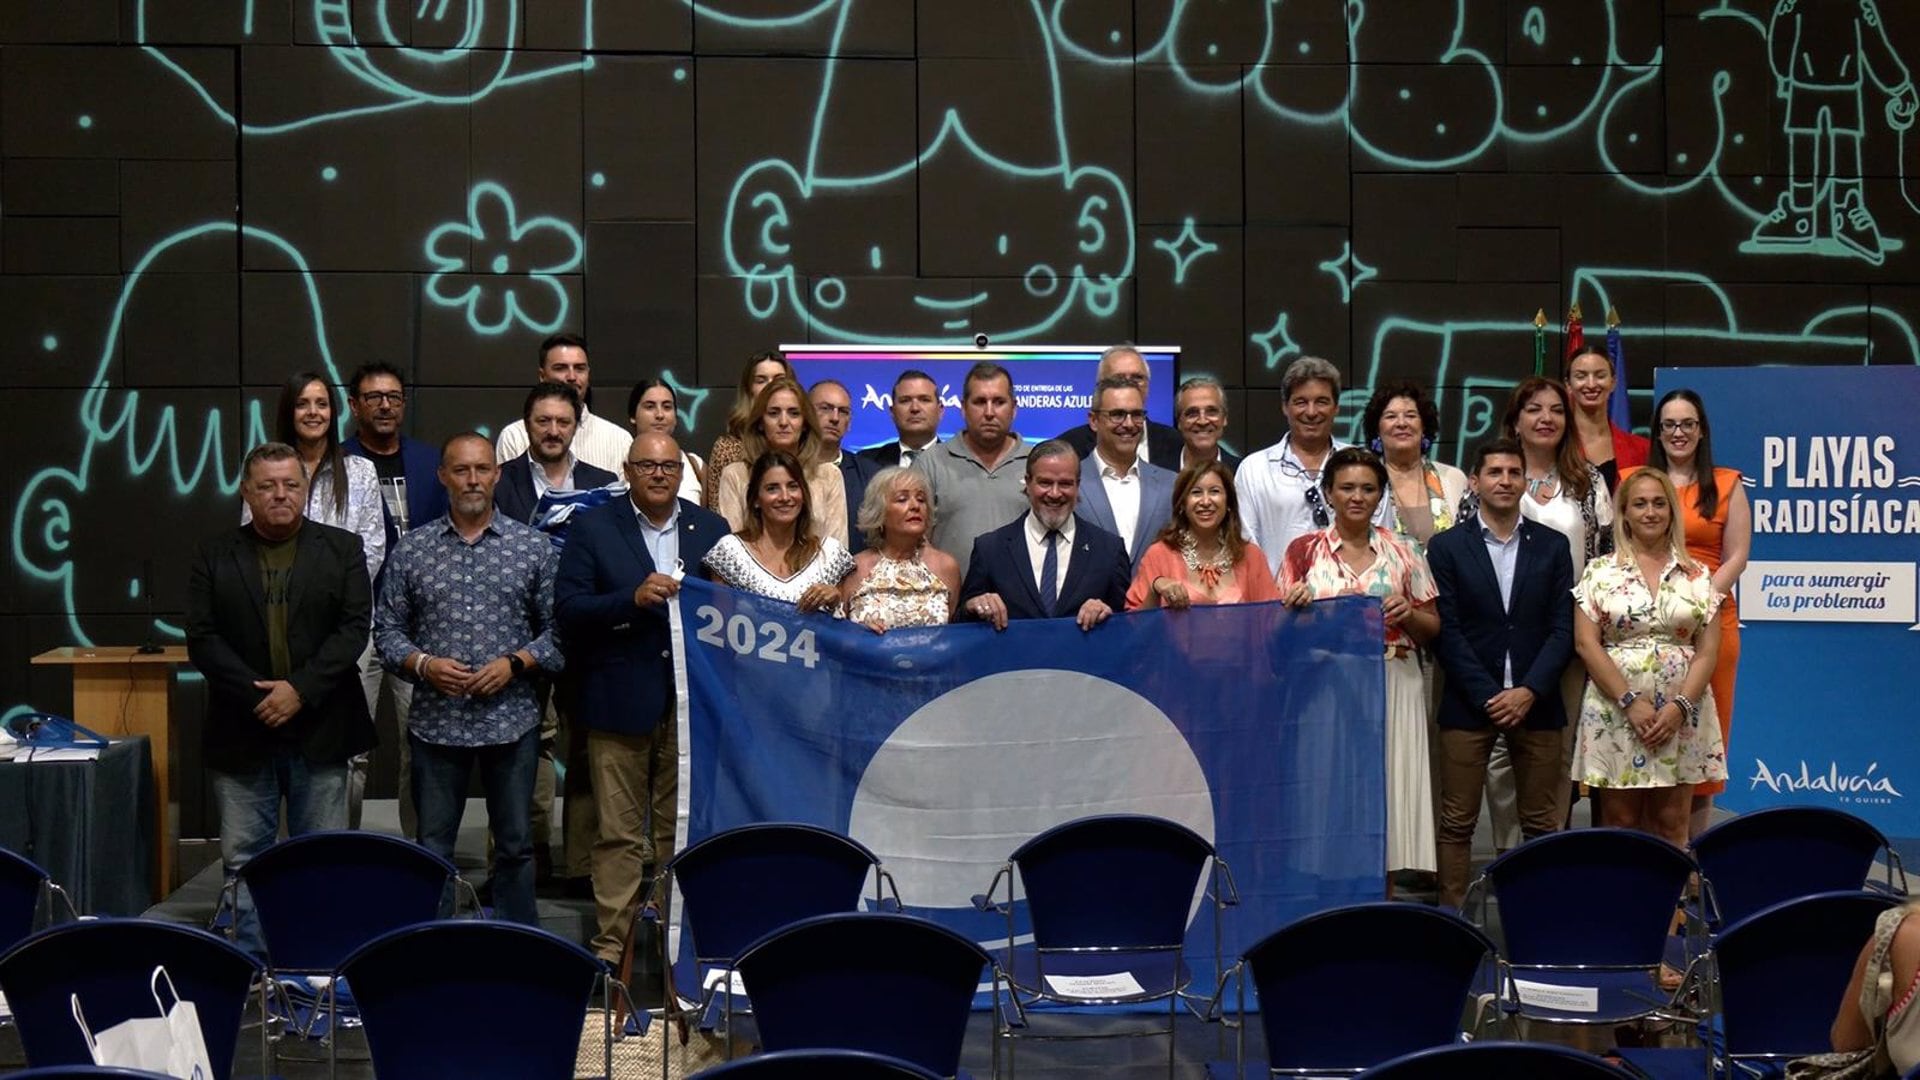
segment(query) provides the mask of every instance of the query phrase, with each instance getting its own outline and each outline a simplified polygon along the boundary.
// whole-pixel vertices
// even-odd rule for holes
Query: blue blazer
[[[589,729],[628,735],[645,735],[653,731],[675,700],[669,623],[665,605],[635,607],[633,592],[656,568],[649,554],[630,499],[622,496],[573,520],[555,575],[554,613],[567,663],[561,689],[573,712]],[[683,499],[678,502],[680,563],[690,573],[701,574],[701,561],[718,540],[732,531],[722,517]]]
[[[1140,558],[1170,520],[1173,494],[1177,473],[1150,463],[1140,463],[1139,470],[1142,487],[1140,507],[1130,547],[1131,553],[1130,566],[1137,567]],[[1099,475],[1101,463],[1097,455],[1087,457],[1081,464],[1078,509],[1084,518],[1109,533],[1118,534],[1118,529],[1113,510]]]
[[[496,511],[522,524],[531,524],[539,500],[534,488],[529,454],[522,454],[502,464],[494,495]],[[575,490],[587,490],[615,484],[617,480],[614,474],[576,458],[573,475]]]
[[[1073,617],[1088,599],[1101,598],[1116,612],[1124,610],[1126,592],[1132,577],[1127,554],[1118,537],[1076,514],[1075,547],[1058,591],[1057,601],[1051,612],[1042,608],[1025,537],[1027,514],[1023,514],[1013,522],[976,538],[962,587],[958,618],[970,618],[965,601],[988,592],[999,594],[1011,619]]]
[[[858,533],[857,517],[867,484],[884,466],[871,459],[862,457],[852,452],[843,450],[840,457],[839,466],[846,494],[847,516],[850,533],[857,541]]]
[[[436,475],[441,453],[434,446],[402,435],[399,440],[402,469],[406,484],[408,515],[410,527],[418,527],[447,515],[450,509],[447,491]],[[356,434],[340,444],[345,453],[377,460],[367,449]],[[396,522],[386,515],[387,551],[392,553],[399,539]]]
[[[1551,528],[1522,518],[1510,601],[1503,607],[1497,577],[1483,540],[1478,515],[1469,515],[1430,540],[1427,556],[1437,589],[1441,629],[1433,646],[1446,675],[1436,722],[1446,728],[1480,729],[1490,724],[1484,703],[1501,691],[1505,660],[1510,654],[1515,685],[1531,689],[1537,700],[1522,725],[1529,729],[1561,729],[1567,721],[1558,683],[1573,654],[1573,574],[1566,536]]]

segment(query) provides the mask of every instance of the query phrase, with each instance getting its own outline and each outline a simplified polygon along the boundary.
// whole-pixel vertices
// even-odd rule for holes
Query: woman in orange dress
[[[1739,653],[1739,620],[1733,591],[1749,560],[1752,534],[1751,506],[1738,470],[1714,467],[1709,423],[1702,400],[1693,390],[1679,389],[1662,396],[1656,407],[1653,424],[1657,437],[1650,450],[1648,466],[1668,472],[1675,486],[1682,512],[1687,554],[1711,572],[1713,591],[1727,595],[1726,608],[1720,617],[1721,637],[1717,663],[1710,683],[1721,729],[1723,747],[1728,747]],[[1725,788],[1723,781],[1695,785],[1689,824],[1689,839],[1708,826],[1713,796]],[[1622,469],[1623,482],[1632,470]]]
[[[1243,538],[1232,471],[1217,459],[1187,467],[1176,479],[1171,520],[1143,556],[1125,600],[1128,611],[1154,607],[1181,609],[1191,606],[1279,600],[1280,594],[1259,547]]]

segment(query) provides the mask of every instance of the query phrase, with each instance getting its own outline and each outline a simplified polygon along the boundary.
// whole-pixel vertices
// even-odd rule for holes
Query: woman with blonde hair
[[[896,628],[942,625],[950,621],[959,600],[961,571],[955,558],[928,543],[935,516],[926,476],[915,466],[888,466],[870,479],[857,514],[857,525],[869,546],[855,556],[854,570],[842,583],[846,617],[879,633]]]
[[[1624,480],[1614,502],[1614,553],[1589,561],[1575,589],[1575,645],[1590,678],[1583,700],[1571,778],[1595,790],[1599,824],[1647,831],[1685,848],[1693,785],[1726,779],[1724,750],[1710,686],[1721,638],[1718,622],[1723,594],[1715,588],[1712,574],[1687,553],[1677,494],[1667,473],[1647,466]]]
[[[744,527],[748,515],[749,461],[753,461],[774,450],[796,459],[809,492],[810,517],[816,534],[833,538],[844,548],[848,542],[847,504],[843,476],[835,463],[824,460],[824,444],[814,409],[797,380],[781,375],[763,385],[754,399],[751,422],[741,434],[746,460],[730,463],[720,474],[717,510],[736,530]]]

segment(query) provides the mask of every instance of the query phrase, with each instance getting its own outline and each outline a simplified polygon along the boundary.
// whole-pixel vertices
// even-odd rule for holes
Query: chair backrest
[[[1629,1074],[1596,1056],[1567,1047],[1542,1043],[1475,1042],[1419,1051],[1384,1063],[1360,1074],[1360,1080],[1457,1080],[1466,1076],[1479,1080],[1622,1080]]]
[[[1693,852],[1714,904],[1710,915],[1723,927],[1788,899],[1825,892],[1859,890],[1864,886],[1876,858],[1888,847],[1884,834],[1866,821],[1834,808],[1797,806],[1772,808],[1740,814],[1702,833],[1693,843]]]
[[[124,1067],[74,1064],[34,1068],[7,1074],[9,1080],[171,1080],[165,1074]]]
[[[940,1075],[905,1060],[862,1051],[842,1050],[802,1050],[760,1054],[744,1058],[695,1074],[694,1080],[884,1080],[938,1080]]]
[[[308,834],[277,843],[249,861],[237,876],[248,888],[257,912],[270,968],[280,972],[330,972],[359,946],[395,929],[437,919],[444,889],[456,872],[453,863],[403,838],[361,831],[342,830]]]
[[[870,850],[849,838],[820,827],[796,823],[761,823],[736,828],[710,836],[679,852],[669,865],[682,902],[682,923],[700,957],[728,963],[753,942],[779,928],[816,915],[858,911],[867,876],[879,862]]]
[[[1183,943],[1196,891],[1215,851],[1208,841],[1181,824],[1153,816],[1118,814],[1083,818],[1048,829],[1022,844],[1008,859],[1017,867],[1037,948],[1168,948]]]
[[[12,851],[0,848],[0,953],[31,934],[40,897],[49,878],[48,873],[32,861]]]
[[[444,920],[395,930],[360,947],[339,966],[348,981],[362,1019],[375,1072],[382,1077],[571,1078],[579,1043],[582,1017],[605,966],[580,946],[537,928],[511,923],[473,920]]]
[[[1872,938],[1877,917],[1900,900],[1857,890],[1799,897],[1757,912],[1729,927],[1715,939],[1712,948],[1718,978],[1727,1053],[1810,1055],[1831,1050],[1829,1025],[1851,977],[1863,944]]]
[[[876,913],[817,916],[776,931],[745,949],[735,964],[752,1002],[762,1044],[768,1051],[829,1048],[866,1050],[907,1060],[946,1077],[956,1073],[974,998],[989,958],[979,945],[937,924],[910,916]]]
[[[131,1018],[159,1015],[149,983],[155,966],[164,966],[181,1000],[194,1003],[216,1079],[230,1076],[243,1013],[260,966],[254,960],[226,941],[196,928],[146,919],[103,919],[58,925],[31,936],[0,957],[0,989],[14,1013],[28,1061],[35,1066],[90,1063],[92,1058],[72,1014],[70,997],[77,994],[90,1027],[97,1032]]]
[[[1495,858],[1485,872],[1497,902],[1507,961],[1519,964],[1651,967],[1660,962],[1678,900],[1695,866],[1690,857],[1658,836],[1626,829],[1594,828],[1547,834]]]
[[[1481,931],[1454,915],[1424,906],[1369,902],[1308,915],[1249,947],[1244,957],[1257,991],[1270,1064],[1273,1068],[1338,1070],[1364,1068],[1416,1050],[1449,1044],[1458,1038],[1466,999],[1494,945]]]

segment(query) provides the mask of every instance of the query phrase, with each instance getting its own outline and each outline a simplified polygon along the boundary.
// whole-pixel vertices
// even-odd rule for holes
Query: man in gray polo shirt
[[[976,537],[1013,521],[1029,508],[1024,491],[1025,465],[1030,447],[1012,429],[1016,406],[1009,372],[999,365],[984,360],[970,369],[963,383],[962,407],[966,425],[960,433],[923,453],[915,463],[927,473],[935,507],[934,546],[962,560],[967,559]]]

